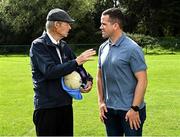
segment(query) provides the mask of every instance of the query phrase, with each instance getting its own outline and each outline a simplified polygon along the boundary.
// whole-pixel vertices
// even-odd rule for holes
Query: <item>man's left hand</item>
[[[83,89],[81,86],[80,91],[83,93],[88,93],[92,88],[92,82],[91,81],[87,81],[87,83],[85,87]]]
[[[140,118],[138,110],[136,113],[134,110],[130,109],[126,114],[125,118],[127,122],[128,120],[129,122],[129,124],[131,129],[135,128],[135,130],[139,130],[137,129],[140,128],[141,121]]]

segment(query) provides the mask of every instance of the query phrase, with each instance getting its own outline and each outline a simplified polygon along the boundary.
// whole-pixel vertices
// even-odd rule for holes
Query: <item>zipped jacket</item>
[[[61,40],[59,44],[55,45],[50,39],[47,34],[48,33],[43,33],[43,35],[32,42],[30,50],[30,56],[32,72],[33,87],[35,95],[34,96],[34,104],[35,110],[37,109],[50,108],[54,108],[67,105],[71,105],[72,103],[72,99],[70,95],[66,92],[63,89],[60,81],[62,77],[72,72],[73,71],[77,70],[78,67],[80,67],[84,69],[83,66],[79,66],[78,65],[75,59],[76,57],[65,41]],[[58,48],[61,54],[62,62],[61,64],[60,59],[56,50],[56,48]],[[87,80],[91,80],[92,82],[92,78],[87,72]]]

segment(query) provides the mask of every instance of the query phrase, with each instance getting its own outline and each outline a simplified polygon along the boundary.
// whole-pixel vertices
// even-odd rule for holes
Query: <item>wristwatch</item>
[[[139,110],[140,110],[138,106],[131,106],[131,107],[135,112],[139,112]]]

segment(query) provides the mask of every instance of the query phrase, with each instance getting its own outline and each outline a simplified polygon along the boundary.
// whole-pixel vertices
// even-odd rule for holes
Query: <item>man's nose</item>
[[[103,26],[102,28],[102,25],[98,28],[102,30]]]
[[[69,23],[68,26],[69,24],[69,29],[71,29],[71,25]]]

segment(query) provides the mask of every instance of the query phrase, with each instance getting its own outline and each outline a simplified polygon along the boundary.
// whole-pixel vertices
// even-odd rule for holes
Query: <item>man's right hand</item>
[[[84,64],[86,61],[90,60],[92,56],[96,54],[96,51],[92,49],[88,49],[90,50],[87,50],[80,54],[76,59],[77,64],[80,65]]]
[[[105,114],[107,111],[108,113],[107,108],[105,104],[106,103],[99,103],[100,114],[100,118],[102,122],[104,122],[104,118],[107,119],[107,116],[106,118]]]

